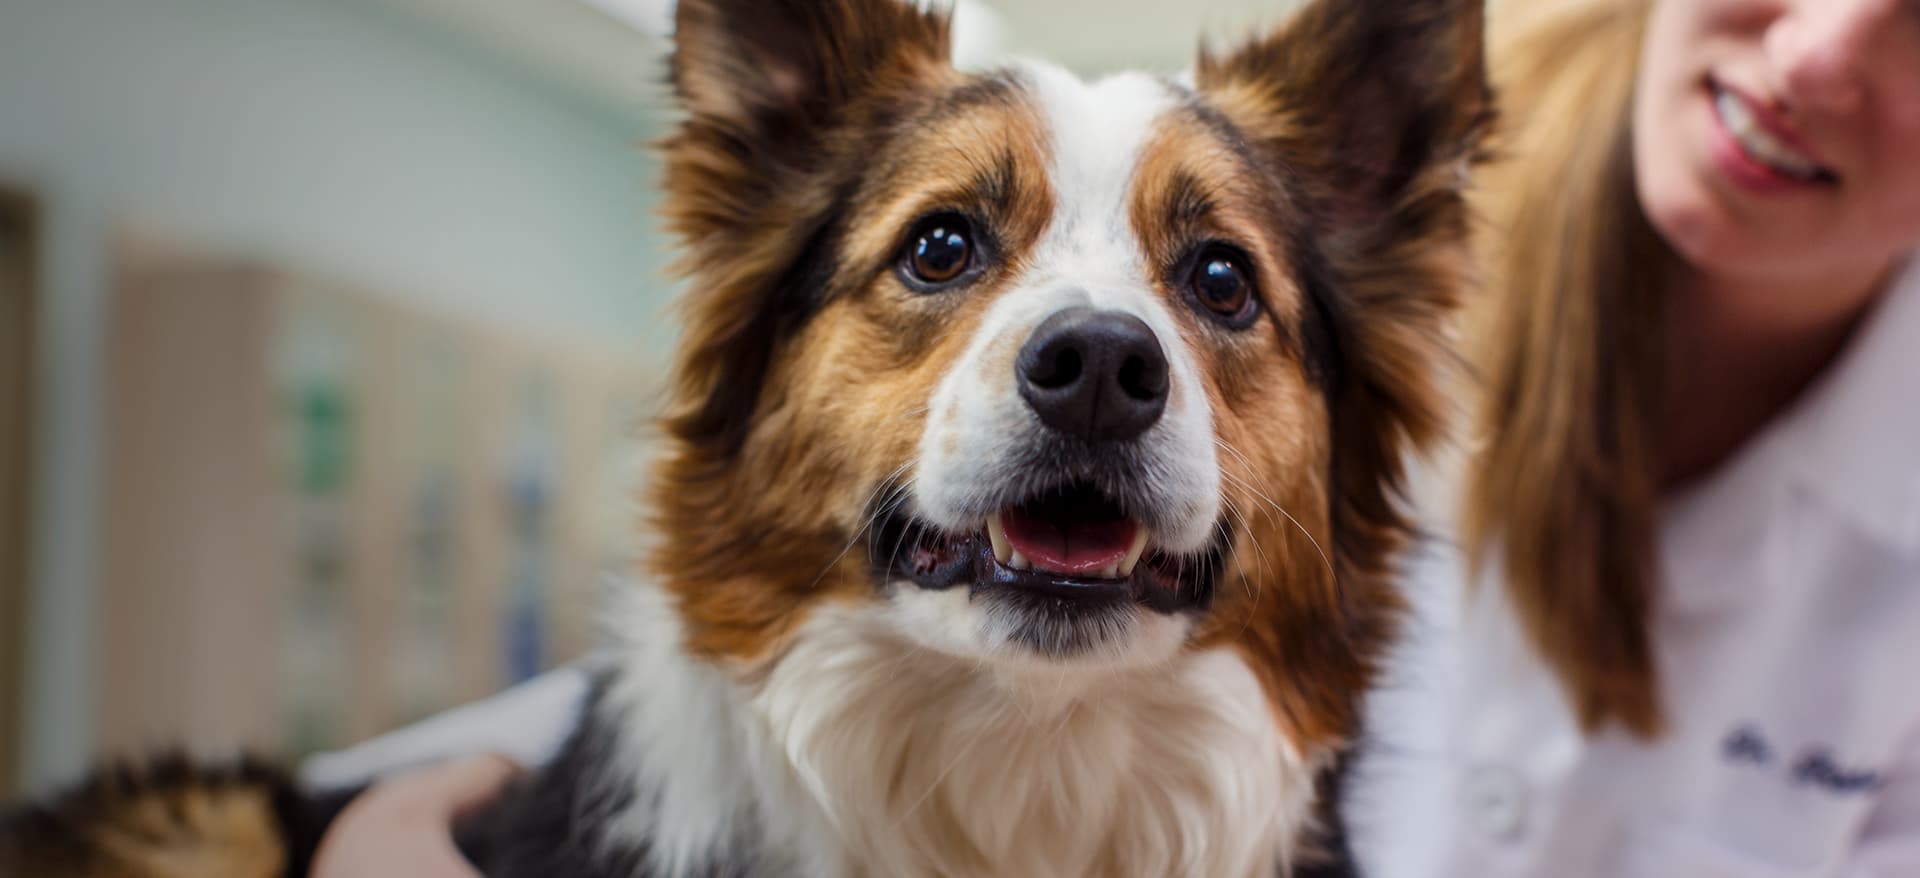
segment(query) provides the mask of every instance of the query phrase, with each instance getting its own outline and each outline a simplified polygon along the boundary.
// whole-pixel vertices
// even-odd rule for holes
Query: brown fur
[[[1401,604],[1391,583],[1394,557],[1410,535],[1397,501],[1405,456],[1437,438],[1446,419],[1440,377],[1452,354],[1445,340],[1467,281],[1462,249],[1470,222],[1463,189],[1466,167],[1480,159],[1479,139],[1490,126],[1494,110],[1483,67],[1478,0],[1383,1],[1311,5],[1291,28],[1221,58],[1202,57],[1198,79],[1202,92],[1248,136],[1251,149],[1280,169],[1302,202],[1289,231],[1296,242],[1330,227],[1317,254],[1298,246],[1290,256],[1322,284],[1340,364],[1327,392],[1334,446],[1326,461],[1331,503],[1318,507],[1325,523],[1319,542],[1331,558],[1332,584],[1292,590],[1235,638],[1255,668],[1265,669],[1297,734],[1322,742],[1350,732],[1385,647],[1394,638]],[[1380,55],[1342,53],[1356,44],[1377,47]],[[1404,131],[1380,120],[1396,115],[1414,122]],[[1295,571],[1307,567],[1294,549]]]
[[[72,878],[268,878],[304,874],[303,856],[311,854],[310,843],[291,837],[287,821],[295,805],[287,780],[268,770],[250,765],[228,770],[196,767],[179,760],[162,760],[146,767],[109,770],[47,807],[27,806],[0,818],[0,875]]]

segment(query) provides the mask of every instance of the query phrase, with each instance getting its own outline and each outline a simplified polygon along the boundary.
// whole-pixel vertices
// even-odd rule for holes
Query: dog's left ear
[[[1476,157],[1494,112],[1484,64],[1484,0],[1315,0],[1278,31],[1222,56],[1203,51],[1196,66],[1196,81],[1202,91],[1280,161],[1289,163],[1332,211],[1331,221],[1382,219],[1429,192],[1457,190],[1464,164]]]
[[[1469,213],[1464,192],[1495,114],[1485,63],[1484,0],[1314,0],[1277,31],[1224,55],[1201,53],[1194,79],[1204,99],[1243,131],[1255,153],[1300,197],[1299,258],[1315,264],[1306,281],[1319,282],[1332,306],[1341,379],[1335,402],[1382,423],[1349,424],[1340,442],[1367,441],[1369,433],[1392,445],[1431,438],[1441,423],[1435,375],[1451,356],[1441,339],[1463,291]]]

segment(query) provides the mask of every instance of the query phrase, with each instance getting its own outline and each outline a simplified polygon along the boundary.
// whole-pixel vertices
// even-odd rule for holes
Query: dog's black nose
[[[1162,348],[1151,328],[1138,317],[1120,312],[1077,307],[1056,312],[1037,327],[1021,350],[1016,366],[1021,394],[1044,423],[1063,434],[1090,442],[1121,441],[1138,437],[1159,419],[1165,407],[1169,386],[1168,364]]]

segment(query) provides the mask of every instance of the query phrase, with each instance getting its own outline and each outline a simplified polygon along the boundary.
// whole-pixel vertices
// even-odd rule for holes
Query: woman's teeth
[[[1750,158],[1786,176],[1805,181],[1817,181],[1828,177],[1829,173],[1816,162],[1782,143],[1761,125],[1755,113],[1740,96],[1726,89],[1714,89],[1714,105],[1723,124],[1739,146]]]

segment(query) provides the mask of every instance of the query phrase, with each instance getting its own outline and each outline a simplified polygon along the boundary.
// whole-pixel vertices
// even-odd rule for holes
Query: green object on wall
[[[345,485],[351,470],[351,407],[343,387],[330,381],[310,381],[296,389],[294,403],[298,432],[297,486],[302,493],[309,495],[325,495],[337,492]]]

